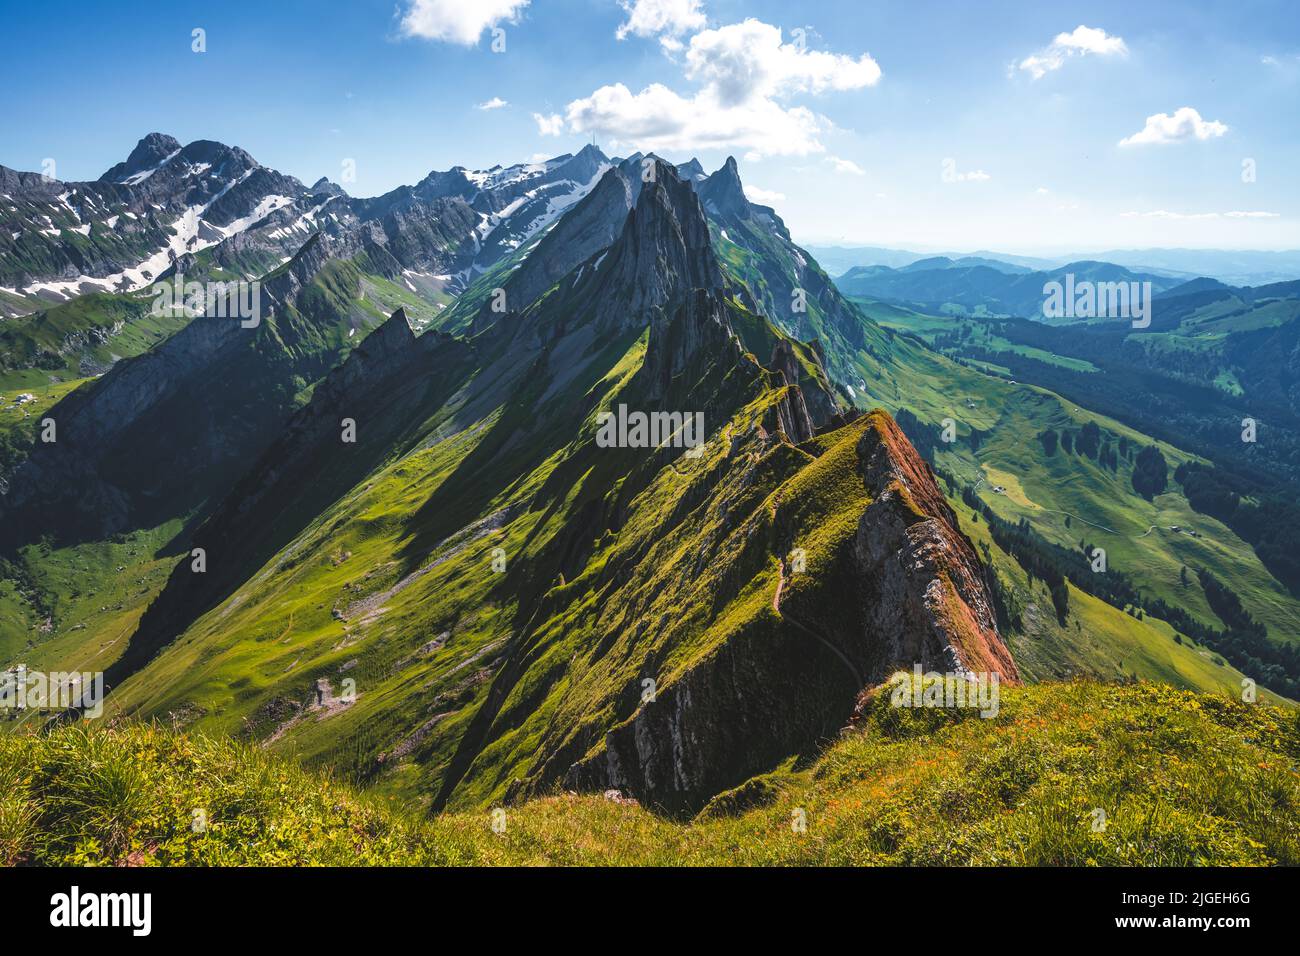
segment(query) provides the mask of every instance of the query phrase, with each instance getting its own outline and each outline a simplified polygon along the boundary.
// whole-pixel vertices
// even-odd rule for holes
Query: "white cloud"
[[[620,0],[620,5],[628,14],[628,20],[616,30],[616,39],[623,40],[630,34],[643,37],[649,37],[664,33],[676,36],[686,32],[703,28],[707,22],[701,7],[701,0],[624,0]]]
[[[1144,129],[1120,141],[1118,145],[1122,147],[1138,145],[1175,143],[1194,139],[1201,141],[1223,136],[1229,128],[1221,122],[1204,120],[1196,109],[1183,106],[1172,114],[1159,113],[1147,117]]]
[[[476,44],[484,30],[504,22],[514,22],[531,0],[409,0],[408,8],[400,23],[400,30],[403,35],[472,46]]]
[[[751,201],[762,204],[771,205],[772,203],[785,200],[786,196],[780,192],[768,190],[756,186],[746,185],[743,188],[746,195]]]
[[[1035,81],[1048,73],[1061,68],[1067,59],[1089,55],[1112,56],[1126,56],[1128,52],[1127,46],[1121,37],[1108,35],[1104,29],[1079,25],[1072,33],[1059,33],[1047,47],[1021,60],[1017,66],[1022,71],[1029,72]]]
[[[1129,211],[1120,214],[1122,218],[1140,218],[1174,220],[1206,220],[1223,218],[1240,219],[1257,219],[1280,218],[1280,213],[1264,211],[1230,211],[1223,213],[1213,212],[1191,213],[1182,213],[1160,209],[1146,212]]]
[[[816,115],[802,106],[785,109],[770,99],[740,106],[724,107],[706,92],[687,99],[660,84],[653,84],[635,95],[623,83],[602,87],[586,98],[569,103],[566,113],[568,125],[575,133],[597,132],[612,138],[611,145],[629,144],[646,151],[685,151],[736,146],[750,147],[747,159],[767,155],[802,155],[823,150],[817,139],[820,128]]]
[[[564,123],[564,118],[558,114],[545,115],[537,113],[533,113],[533,118],[537,124],[539,134],[543,136],[558,136],[562,134]]]
[[[861,176],[865,174],[865,170],[852,161],[835,156],[828,156],[825,161],[834,167],[836,173],[841,173]]]
[[[476,109],[484,111],[489,111],[499,109],[507,106],[508,102],[498,97],[494,97],[486,101],[477,105]]]
[[[1039,195],[1046,195],[1050,194],[1050,190],[1045,187],[1039,187],[1034,191]]]
[[[1127,48],[1122,38],[1108,35],[1104,29],[1087,27],[1080,24],[1071,34],[1060,33],[1053,41],[1053,46],[1062,49],[1076,51],[1081,55],[1090,53],[1100,55],[1127,54]]]
[[[652,84],[634,94],[622,83],[607,85],[567,105],[566,118],[570,130],[577,133],[598,132],[611,140],[611,145],[629,144],[639,149],[664,151],[743,147],[752,155],[804,155],[825,151],[818,137],[831,123],[806,107],[778,102],[800,93],[855,90],[875,85],[881,77],[880,67],[868,53],[857,57],[808,50],[800,44],[783,43],[780,28],[753,19],[693,35],[685,50],[684,77],[700,86],[696,92],[685,96],[661,84]]]
[[[958,172],[955,159],[947,158],[941,162],[941,181],[946,182],[983,182],[991,179],[991,175],[981,169],[977,169],[969,171]]]
[[[686,76],[714,91],[722,105],[735,105],[756,99],[802,92],[820,93],[829,90],[845,91],[875,85],[881,77],[881,68],[868,53],[858,58],[808,49],[802,45],[782,43],[781,29],[751,18],[741,23],[701,32],[692,37],[686,55]]]

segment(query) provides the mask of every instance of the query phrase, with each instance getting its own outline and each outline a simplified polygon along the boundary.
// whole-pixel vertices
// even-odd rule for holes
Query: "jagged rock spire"
[[[604,304],[607,313],[602,320],[621,320],[627,323],[642,323],[667,309],[691,289],[723,289],[723,275],[711,248],[708,226],[698,197],[672,166],[655,157],[651,164],[644,167],[642,188],[633,211],[628,216],[619,239],[611,250],[611,274],[615,289],[627,292]]]

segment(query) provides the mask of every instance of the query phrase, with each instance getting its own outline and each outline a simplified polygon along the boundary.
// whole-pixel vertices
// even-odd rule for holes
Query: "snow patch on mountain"
[[[181,149],[176,149],[165,157],[163,160],[153,167],[137,172],[119,181],[126,185],[138,185],[148,179],[157,171],[165,166],[181,152]]]

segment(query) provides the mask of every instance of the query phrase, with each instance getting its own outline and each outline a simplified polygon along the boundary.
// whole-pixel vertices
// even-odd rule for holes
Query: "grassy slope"
[[[312,762],[338,762],[359,777],[382,767],[384,788],[414,800],[428,800],[430,782],[444,772],[518,626],[518,589],[491,571],[491,549],[504,547],[513,568],[554,568],[553,541],[587,524],[592,506],[619,499],[628,468],[641,465],[644,455],[591,454],[591,419],[575,434],[566,427],[557,453],[518,444],[519,412],[503,408],[445,441],[424,443],[410,454],[387,464],[313,523],[232,597],[204,617],[149,667],[110,698],[110,707],[154,715],[182,713],[204,730],[234,734],[247,729]],[[544,581],[549,606],[565,609],[535,629],[539,663],[504,702],[506,712],[519,706],[519,726],[503,733],[479,761],[467,800],[483,800],[509,783],[511,773],[527,765],[556,713],[570,734],[622,716],[610,707],[622,687],[635,686],[649,648],[672,650],[659,673],[662,684],[749,619],[768,617],[776,566],[760,556],[760,576],[735,609],[717,609],[712,623],[695,614],[670,627],[664,625],[685,586],[700,609],[711,607],[710,589],[734,567],[729,559],[702,576],[697,569],[700,544],[724,534],[725,509],[666,534],[663,517],[682,512],[693,478],[726,469],[726,456],[716,442],[704,458],[660,470],[636,498],[619,506],[629,514],[621,533],[596,543],[581,572],[561,588]],[[590,656],[603,633],[634,617],[661,623],[652,643],[628,661],[628,650],[614,645],[557,683],[551,662]],[[606,405],[640,365],[644,339],[610,353],[603,378],[592,389]],[[294,710],[319,677],[357,680],[358,698],[347,707]],[[491,535],[441,538],[507,506],[531,501],[534,506]],[[527,468],[521,472],[496,461],[479,484],[464,468],[504,442]],[[405,581],[410,583],[380,602],[381,613],[333,614]],[[769,392],[726,427],[740,435],[779,395]],[[622,593],[609,585],[606,572],[611,561],[634,578]],[[775,462],[767,464],[769,486],[790,466]],[[819,541],[808,541],[811,565],[819,558]],[[442,422],[435,416],[424,427],[435,434]],[[749,495],[755,507],[771,488]],[[846,496],[825,506],[850,506]],[[638,563],[648,547],[656,557]],[[428,501],[441,502],[431,517]]]
[[[101,669],[116,660],[144,610],[167,579],[179,553],[166,545],[182,530],[189,515],[178,515],[155,527],[136,529],[110,540],[57,548],[35,546],[24,553],[23,580],[0,576],[0,666],[22,661],[32,668],[62,666]],[[403,286],[364,271],[365,262],[333,261],[320,271],[301,298],[300,307],[284,319],[302,339],[294,344],[296,349],[314,349],[341,357],[401,306],[415,322],[431,322],[438,309]],[[43,384],[28,387],[38,400],[25,406],[0,405],[0,433],[22,430],[29,439],[37,433],[42,416],[65,395],[91,379],[54,382],[46,370],[19,370],[0,375],[0,382],[24,383],[35,374]],[[119,313],[133,309],[126,296],[94,295],[80,298],[35,317],[11,320],[18,323],[54,316],[76,326],[111,325]],[[121,358],[145,351],[167,334],[171,320],[144,315],[134,317],[102,348]],[[298,402],[307,401],[315,381],[300,381]],[[278,340],[281,334],[267,323],[266,332]]]
[[[0,863],[88,864],[567,865],[1243,865],[1300,863],[1300,725],[1294,712],[1148,684],[1121,686],[1078,682],[1002,689],[998,716],[982,720],[971,711],[892,708],[885,693],[876,696],[859,724],[808,766],[785,766],[718,797],[692,822],[667,821],[632,804],[560,793],[507,808],[494,819],[487,809],[420,820],[244,745],[130,724],[114,729],[71,727],[46,735],[0,736]]]
[[[141,354],[189,322],[188,317],[151,313],[153,295],[146,291],[133,294],[92,293],[32,314],[0,322],[0,389],[31,389],[101,373],[121,358]],[[93,336],[102,337],[102,341],[94,341]]]
[[[237,595],[190,631],[141,678],[110,699],[110,705],[157,715],[173,712],[207,731],[275,735],[275,747],[358,778],[369,778],[379,755],[387,759],[382,788],[414,802],[428,799],[429,779],[444,770],[513,633],[516,605],[489,570],[491,547],[503,546],[513,562],[539,556],[547,541],[609,492],[600,475],[582,472],[549,511],[528,514],[488,537],[429,551],[424,530],[406,520],[449,482],[466,480],[459,467],[498,420],[488,417],[446,445],[435,445],[387,467],[329,511]],[[1061,508],[1119,529],[1118,518],[1146,518],[1141,501],[1107,473],[1078,457],[1067,468],[1097,471],[1069,498],[1060,475],[1034,475],[1033,438],[1045,423],[1074,415],[1054,396],[979,376],[901,339],[872,336],[871,348],[857,355],[861,404],[911,408],[932,422],[948,415],[996,435],[975,454],[959,449],[943,453],[945,467],[976,474],[978,465],[1025,477],[1022,509],[1039,519],[1044,508]],[[685,485],[666,471],[646,492],[641,529],[630,523],[626,540],[595,546],[585,574],[556,589],[555,597],[571,606],[550,625],[536,674],[515,689],[509,702],[531,717],[508,729],[481,759],[463,803],[482,803],[504,792],[514,768],[524,765],[556,718],[567,727],[595,725],[619,714],[609,706],[610,688],[635,683],[639,659],[590,675],[587,689],[573,693],[584,674],[560,676],[592,635],[632,614],[631,602],[609,602],[596,590],[609,560],[631,559],[654,535],[660,515],[678,508]],[[1029,677],[1044,679],[1070,673],[1136,675],[1204,689],[1236,690],[1240,675],[1189,643],[1178,645],[1159,621],[1141,621],[1073,591],[1074,618],[1061,628],[1013,560],[993,549],[994,565],[1035,613],[1032,632],[1009,638]],[[765,627],[773,568],[717,617],[712,634],[675,633],[660,674],[661,685],[729,628]],[[436,523],[452,531],[510,502],[522,501],[550,481],[559,459],[548,459],[495,495],[462,497]],[[68,633],[36,650],[35,659],[66,662],[72,651],[113,656],[113,636],[129,629],[152,591],[140,590],[141,599],[78,637]],[[707,525],[657,546],[656,562],[638,585],[645,595],[674,595],[665,582],[686,576],[693,552],[714,531]],[[374,617],[340,623],[331,611],[398,583],[426,563],[436,564]],[[285,706],[307,696],[315,678],[327,675],[335,686],[350,676],[361,690],[356,704],[298,712]],[[47,562],[56,576],[99,569],[101,582],[119,562],[116,551],[85,562],[81,554]],[[372,318],[414,296],[400,287],[369,277],[367,287],[384,293],[355,312]],[[1111,550],[1113,567],[1143,566],[1149,545],[1118,543],[1089,535]],[[332,300],[354,280],[347,265],[334,265],[323,275],[321,298]],[[964,406],[967,394],[999,410],[995,427]],[[1077,527],[1041,530],[1064,545],[1077,542]],[[634,348],[608,376],[616,382],[640,360]],[[1165,562],[1155,580],[1176,584],[1178,565]],[[990,495],[987,482],[980,490],[995,508],[1011,507],[1011,498]],[[124,581],[146,578],[154,569],[129,566]],[[716,583],[710,573],[694,583],[703,595]],[[651,606],[651,618],[661,622],[675,610]],[[965,529],[978,541],[982,533],[963,511]],[[1137,434],[1102,420],[1103,428],[1141,440]],[[1204,620],[1215,621],[1193,584]],[[1167,523],[1194,524],[1190,510]],[[1227,563],[1242,557],[1231,549],[1217,558]],[[815,568],[820,552],[810,544],[810,564]]]
[[[621,477],[565,468],[570,484],[549,509],[529,512],[486,537],[435,544],[443,536],[551,484],[563,456],[548,457],[517,481],[505,482],[494,468],[497,493],[456,492],[456,483],[474,483],[460,468],[499,424],[500,410],[449,441],[425,446],[389,464],[331,508],[222,606],[207,615],[145,672],[110,697],[109,710],[178,718],[206,732],[255,735],[313,765],[332,765],[351,779],[368,782],[415,805],[429,801],[431,783],[446,772],[515,632],[519,610],[513,589],[490,571],[491,548],[503,547],[513,563],[545,563],[545,544],[619,484]],[[457,805],[481,805],[500,795],[548,737],[621,720],[617,688],[636,685],[648,650],[630,636],[593,652],[598,635],[625,628],[627,620],[659,622],[648,656],[669,653],[652,666],[663,687],[721,634],[767,626],[775,568],[751,569],[753,584],[703,630],[690,617],[671,627],[682,585],[702,596],[685,606],[709,607],[708,591],[729,573],[729,562],[698,573],[695,555],[721,531],[716,518],[701,516],[681,533],[659,542],[662,514],[676,514],[689,483],[667,468],[644,490],[619,538],[597,543],[584,570],[552,595],[568,608],[539,630],[537,664],[504,703],[509,726],[477,760]],[[1240,675],[1191,643],[1177,644],[1162,623],[1133,617],[1074,591],[1074,617],[1061,627],[1039,582],[1036,591],[1014,560],[990,546],[991,561],[1026,611],[1026,632],[1008,636],[1029,677],[1133,675],[1206,690],[1238,691]],[[934,384],[954,375],[975,387],[1022,394],[895,338],[891,345],[904,360],[879,366],[889,374],[870,379],[882,400],[891,386],[908,396],[907,408],[937,413],[957,404]],[[382,604],[384,612],[338,620],[332,612],[392,587],[427,565],[432,568]],[[322,676],[338,694],[345,678],[358,682],[355,703],[299,709]],[[641,578],[621,596],[602,589],[607,566],[634,563],[651,546]],[[607,403],[640,363],[643,342],[616,359],[599,388]],[[823,532],[804,542],[813,570],[822,556],[821,536],[833,546],[837,524],[822,515],[810,524]],[[420,522],[430,499],[442,501],[435,535]],[[965,529],[979,544],[988,534],[957,502]],[[678,463],[683,473],[708,472],[718,454],[713,451],[698,463]],[[738,435],[761,411],[747,408],[732,425]],[[817,496],[791,487],[790,501],[817,503]],[[794,579],[788,598],[797,605],[803,580]],[[426,426],[432,434],[443,424],[436,416]]]
[[[938,464],[976,484],[981,497],[1004,518],[1029,517],[1036,530],[1055,543],[1076,548],[1080,537],[1107,549],[1111,567],[1129,574],[1143,589],[1183,606],[1212,626],[1220,626],[1190,570],[1191,586],[1181,585],[1181,566],[1207,566],[1238,592],[1276,637],[1300,639],[1300,606],[1261,566],[1252,549],[1219,522],[1196,515],[1176,488],[1148,504],[1130,488],[1127,463],[1115,475],[1082,456],[1045,457],[1036,436],[1047,427],[1075,429],[1091,418],[1114,434],[1144,445],[1151,440],[1110,420],[1083,412],[1045,390],[1022,388],[954,362],[901,337],[873,336],[851,358],[850,377],[856,371],[853,400],[861,408],[909,409],[939,432],[942,420],[951,417],[958,423],[959,442],[938,454]],[[987,557],[1027,613],[1024,630],[1008,635],[1014,653],[1030,679],[1043,680],[1080,673],[1108,679],[1128,675],[1199,689],[1239,693],[1242,674],[1184,636],[1180,645],[1164,621],[1136,618],[1072,588],[1072,618],[1060,626],[1041,582],[1033,587],[1015,560],[998,549],[960,500],[961,487],[946,489],[968,535],[987,546]],[[853,302],[882,327],[921,335],[928,340],[964,326],[985,337],[987,347],[1013,347],[1003,339],[992,340],[981,323],[922,313],[898,305],[858,299]],[[754,284],[763,283],[754,268],[755,256],[715,234],[713,244],[730,269]],[[1196,539],[1164,530],[1139,538],[1152,524],[1199,529],[1203,536]],[[1089,363],[1030,350],[1037,357],[1086,372]],[[1020,486],[1021,475],[1032,494],[997,495],[991,485]],[[1189,457],[1162,445],[1172,470]],[[967,438],[973,428],[987,434],[976,451]],[[1080,522],[1079,518],[1116,529],[1112,535]],[[1071,525],[1048,509],[1072,512]]]
[[[546,543],[608,492],[609,476],[582,474],[550,509],[529,511],[492,535],[429,547],[428,536],[408,518],[450,481],[496,425],[495,418],[387,465],[325,514],[241,589],[109,700],[109,708],[162,717],[172,713],[208,733],[251,733],[313,765],[325,765],[414,805],[428,805],[431,781],[445,774],[512,637],[518,610],[513,593],[490,569],[492,548],[503,547],[514,564],[546,563]],[[710,549],[745,560],[743,542],[774,537],[767,504],[728,541],[723,515],[741,510],[736,500],[667,529],[662,516],[679,514],[693,478],[711,473],[725,457],[715,443],[701,460],[663,470],[639,496],[618,536],[599,542],[582,573],[552,591],[550,602],[565,609],[537,628],[535,667],[503,704],[508,729],[477,757],[456,806],[483,805],[498,797],[554,735],[574,737],[621,720],[618,688],[638,685],[648,658],[661,689],[727,635],[769,627],[776,565],[750,568],[750,584],[723,608],[708,612],[734,568],[731,558],[700,559]],[[1076,618],[1058,626],[1040,581],[1035,591],[1016,562],[993,547],[989,555],[1031,621],[1026,633],[1011,635],[1012,647],[1031,679],[1074,674],[1142,677],[1203,689],[1239,693],[1240,675],[1190,643],[1176,644],[1160,622],[1136,619],[1076,591],[1071,596]],[[787,499],[793,505],[783,524],[812,530],[794,543],[807,549],[810,572],[827,563],[844,532],[838,514],[856,516],[861,506],[836,464],[855,437],[822,438],[815,463],[801,452],[788,462],[773,460],[750,493],[758,501]],[[466,527],[476,518],[532,496],[555,479],[557,456],[500,495],[484,501],[467,496],[460,512],[441,516],[443,527]],[[331,611],[388,589],[426,565],[432,569],[383,603],[383,613],[336,620]],[[349,705],[297,709],[321,676],[338,692],[343,677],[357,681],[358,697]],[[616,389],[639,364],[643,343],[638,343],[611,369],[602,386]],[[786,603],[817,617],[818,601],[800,599],[814,573],[792,579]],[[989,543],[986,529],[958,502],[963,525],[976,543]],[[637,564],[626,587],[610,589],[609,568]],[[728,428],[738,436],[763,409],[743,408]],[[631,619],[658,623],[643,634],[626,626]],[[817,621],[832,634],[834,621]]]
[[[958,442],[940,447],[936,463],[975,485],[981,498],[1005,519],[1028,518],[1036,531],[1057,544],[1076,548],[1081,538],[1107,550],[1109,567],[1127,574],[1146,592],[1183,607],[1208,625],[1221,626],[1195,582],[1194,569],[1205,566],[1234,591],[1276,640],[1300,640],[1300,604],[1264,568],[1249,545],[1216,519],[1194,512],[1171,475],[1180,463],[1200,459],[1105,417],[1091,413],[1042,388],[1014,384],[977,372],[896,336],[891,345],[896,360],[879,377],[863,376],[868,395],[861,405],[879,404],[892,411],[906,406],[939,432],[946,417],[957,422]],[[1086,456],[1059,451],[1047,457],[1037,437],[1046,428],[1076,430],[1091,419],[1104,431],[1140,446],[1157,444],[1169,464],[1170,488],[1150,503],[1133,491],[1129,478],[1132,466],[1122,461],[1114,474]],[[984,434],[978,450],[972,450],[969,439],[972,428]],[[1174,525],[1200,532],[1196,538],[1167,530]],[[1187,565],[1194,584],[1182,586],[1180,569]],[[994,494],[991,485],[1005,484],[1009,494]],[[1065,511],[1073,515],[1067,528]]]
[[[1022,629],[1009,631],[1006,637],[1023,676],[1033,682],[1080,676],[1109,680],[1118,678],[1158,681],[1185,688],[1234,695],[1240,695],[1242,674],[1209,649],[1197,644],[1184,635],[1176,642],[1174,630],[1162,621],[1146,614],[1141,620],[1069,585],[1069,616],[1063,625],[1057,620],[1047,586],[1041,581],[1030,582],[1024,569],[993,542],[986,524],[974,520],[971,510],[960,499],[950,495],[950,502],[958,513],[963,529],[981,551],[1011,597],[1022,618]],[[1284,700],[1264,689],[1260,695],[1278,704]]]

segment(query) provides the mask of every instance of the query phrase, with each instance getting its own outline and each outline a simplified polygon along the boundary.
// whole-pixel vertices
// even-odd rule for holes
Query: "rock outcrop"
[[[617,241],[610,251],[607,280],[615,294],[606,294],[602,324],[642,326],[649,317],[652,326],[669,318],[664,309],[692,289],[723,289],[723,276],[711,248],[707,222],[693,188],[679,177],[673,167],[656,159]]]
[[[920,664],[924,671],[997,673],[1003,681],[1019,682],[1017,667],[997,630],[992,602],[978,557],[935,482],[930,469],[891,417],[880,411],[872,413],[857,448],[860,474],[873,500],[859,521],[853,556],[863,586],[860,595],[863,641],[878,641],[869,672],[880,680],[899,667]]]
[[[847,606],[853,625],[823,632],[781,603],[780,588],[773,602],[782,619],[776,634],[754,627],[742,630],[639,707],[633,717],[609,731],[595,753],[569,767],[565,785],[582,790],[619,789],[668,812],[693,812],[712,796],[766,770],[793,753],[810,752],[850,721],[859,699],[897,670],[924,669],[968,678],[983,671],[1011,684],[1020,681],[1016,665],[997,631],[989,595],[975,551],[960,530],[929,469],[887,413],[876,412],[846,427],[860,432],[855,445],[857,471],[870,501],[838,558],[851,569],[852,592],[823,595],[823,600]]]
[[[614,167],[606,170],[594,189],[557,223],[506,284],[507,298],[519,307],[527,306],[548,288],[587,260],[609,247],[617,237],[632,206],[632,188],[626,177]]]

